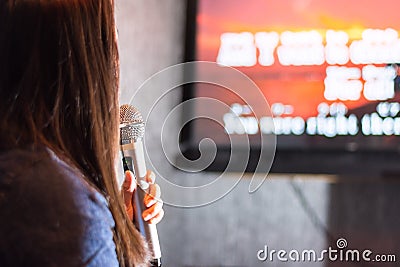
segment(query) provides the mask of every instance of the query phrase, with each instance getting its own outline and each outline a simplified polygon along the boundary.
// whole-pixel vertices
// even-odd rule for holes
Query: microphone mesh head
[[[143,138],[144,134],[144,123],[143,118],[140,112],[134,107],[127,104],[125,104],[120,107],[120,137],[122,142],[128,142],[135,141],[138,139]]]

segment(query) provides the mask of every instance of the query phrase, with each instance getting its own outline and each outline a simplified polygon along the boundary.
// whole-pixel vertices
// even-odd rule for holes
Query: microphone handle
[[[147,223],[143,220],[142,213],[146,208],[143,202],[144,197],[148,191],[149,185],[145,179],[147,171],[146,168],[142,140],[139,139],[133,142],[121,145],[121,149],[123,154],[123,159],[124,171],[129,170],[134,172],[137,184],[137,189],[135,190],[132,202],[135,211],[134,216],[136,227],[145,238],[153,255],[153,261],[151,261],[151,266],[157,267],[161,267],[161,251],[158,236],[156,225]]]

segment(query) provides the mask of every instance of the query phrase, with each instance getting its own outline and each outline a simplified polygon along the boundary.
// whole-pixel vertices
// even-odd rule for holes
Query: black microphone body
[[[161,252],[156,225],[145,222],[142,217],[142,213],[146,208],[143,201],[144,197],[148,191],[149,185],[145,179],[147,171],[145,162],[143,145],[144,127],[144,123],[140,114],[134,107],[127,105],[122,105],[120,111],[121,122],[120,126],[121,142],[121,149],[123,160],[124,171],[129,170],[133,172],[136,178],[137,186],[132,200],[133,202],[135,212],[134,213],[135,226],[145,238],[148,244],[153,257],[152,266],[161,266]]]

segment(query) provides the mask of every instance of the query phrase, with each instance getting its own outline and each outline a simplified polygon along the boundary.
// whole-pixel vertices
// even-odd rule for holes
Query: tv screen
[[[191,121],[183,132],[182,143],[187,157],[196,158],[200,155],[198,144],[205,138],[211,138],[215,143],[218,152],[208,170],[223,170],[231,157],[230,142],[232,137],[246,135],[250,144],[243,142],[243,149],[249,149],[250,153],[246,170],[253,171],[262,149],[259,136],[276,136],[276,154],[270,171],[282,173],[328,173],[350,175],[386,175],[397,176],[400,171],[400,102],[400,75],[399,2],[394,0],[347,1],[309,0],[217,0],[188,1],[188,11],[186,61],[216,62],[219,69],[233,68],[250,77],[269,104],[269,111],[261,117],[253,116],[254,111],[266,109],[264,101],[258,95],[245,102],[238,94],[210,83],[193,83],[184,88],[184,100],[204,98],[215,99],[225,104],[215,108],[193,101],[191,112],[193,117],[206,111],[212,112],[214,117],[220,118],[222,125],[206,119],[196,119]],[[213,68],[204,68],[217,75],[219,71]],[[265,171],[271,167],[266,162]],[[244,127],[237,126],[244,123]]]

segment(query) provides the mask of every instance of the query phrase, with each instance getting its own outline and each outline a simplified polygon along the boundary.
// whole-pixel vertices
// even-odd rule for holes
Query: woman
[[[150,256],[140,235],[129,220],[124,203],[120,195],[115,170],[118,152],[118,80],[119,72],[113,0],[0,0],[0,251],[0,266],[146,266]],[[148,208],[143,215],[150,222],[157,223],[163,215],[162,204],[147,196],[144,201]],[[129,205],[133,186],[132,174],[128,173],[124,185],[125,202]]]

